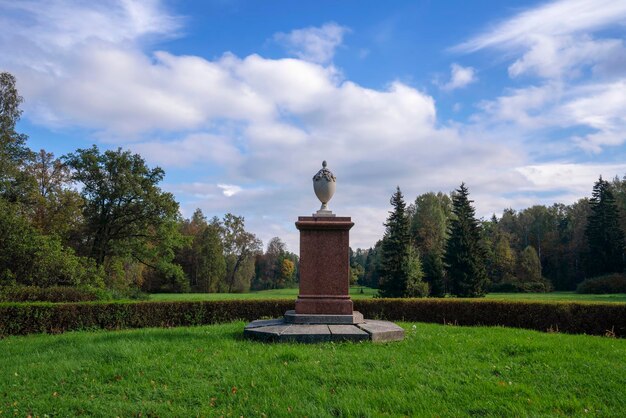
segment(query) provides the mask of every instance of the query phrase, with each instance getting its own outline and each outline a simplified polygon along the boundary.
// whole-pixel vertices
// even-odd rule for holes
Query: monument
[[[404,329],[390,322],[364,319],[362,314],[353,310],[353,303],[349,295],[349,231],[354,225],[350,217],[337,217],[327,206],[336,189],[336,179],[324,160],[321,170],[312,178],[315,193],[322,204],[320,209],[311,216],[301,216],[295,224],[300,233],[300,273],[299,294],[295,304],[295,309],[287,311],[283,318],[278,319],[253,321],[244,328],[244,337],[268,341],[282,341],[313,342],[350,340],[395,341],[402,340],[404,336]]]

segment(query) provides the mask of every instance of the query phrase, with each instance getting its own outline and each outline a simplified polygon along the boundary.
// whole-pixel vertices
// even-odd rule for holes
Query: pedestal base
[[[330,314],[298,314],[293,309],[285,313],[284,318],[287,323],[296,324],[315,324],[338,325],[352,325],[362,323],[365,321],[363,316],[359,311],[354,311],[349,315],[342,315],[338,314],[334,315]]]
[[[404,329],[393,323],[385,321],[365,320],[361,323],[345,325],[337,324],[300,324],[290,323],[282,318],[269,320],[259,320],[249,323],[244,330],[244,337],[246,338],[268,342],[288,342],[311,343],[337,341],[360,341],[369,340],[375,342],[382,342],[401,341],[404,337]]]
[[[353,311],[353,303],[350,299],[349,295],[335,297],[323,295],[315,296],[303,295],[299,295],[295,303],[295,312],[299,314],[307,314],[311,315],[320,314],[345,315],[351,315]]]

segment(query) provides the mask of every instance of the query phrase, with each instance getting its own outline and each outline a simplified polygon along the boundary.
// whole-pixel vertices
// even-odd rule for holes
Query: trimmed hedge
[[[0,288],[0,301],[15,302],[78,302],[95,301],[103,298],[106,292],[103,290],[87,289],[65,286],[56,286],[44,288],[35,286],[13,286],[9,287]]]
[[[124,302],[102,303],[8,303],[0,304],[0,336],[36,333],[59,333],[73,330],[187,326],[227,322],[238,320],[250,321],[261,318],[280,317],[294,306],[294,300],[230,300],[224,301],[180,302]],[[553,331],[626,337],[626,304],[616,303],[572,303],[470,300],[464,299],[374,299],[354,301],[355,310],[362,312],[365,318],[463,325],[505,326],[545,331]]]

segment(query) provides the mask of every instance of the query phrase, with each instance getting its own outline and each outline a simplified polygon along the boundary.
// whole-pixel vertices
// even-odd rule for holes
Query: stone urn
[[[334,216],[328,208],[328,203],[335,193],[336,187],[336,179],[332,172],[327,167],[327,162],[323,160],[322,167],[313,178],[314,192],[322,204],[321,207],[313,216]]]

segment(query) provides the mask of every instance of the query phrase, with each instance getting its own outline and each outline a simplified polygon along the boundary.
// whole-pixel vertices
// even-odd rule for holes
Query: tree
[[[600,176],[599,180],[594,184],[592,196],[589,202],[591,210],[585,232],[589,248],[586,273],[590,276],[596,276],[604,274],[624,271],[624,234],[619,225],[619,214],[615,199],[609,183]]]
[[[181,265],[192,291],[210,293],[219,291],[224,285],[226,266],[219,222],[208,223],[206,218],[200,209],[196,209],[191,218],[181,221],[179,228],[181,234],[189,240],[188,245],[178,249],[176,253],[175,262]]]
[[[59,159],[55,159],[53,154],[42,150],[35,154],[25,169],[36,183],[36,192],[29,203],[30,211],[30,216],[34,225],[44,234],[56,234],[66,243],[71,240],[71,236],[79,234],[83,222],[82,215],[83,200],[79,193],[70,188],[71,177],[69,168]]]
[[[104,287],[102,269],[96,267],[94,261],[83,257],[78,257],[71,248],[64,247],[56,235],[50,236],[42,235],[19,212],[16,204],[0,199],[0,286],[17,284],[42,287],[59,286],[86,286],[100,288]]]
[[[178,205],[171,194],[162,191],[157,185],[165,175],[160,167],[149,169],[140,155],[119,149],[115,151],[108,150],[101,154],[95,145],[89,149],[81,149],[64,157],[65,162],[72,171],[72,180],[82,185],[81,194],[85,200],[83,212],[87,242],[86,249],[89,256],[95,260],[98,265],[104,265],[107,258],[115,257],[128,258],[154,269],[178,282],[185,279],[181,267],[173,264],[174,250],[184,244],[184,240],[177,227],[178,219]]]
[[[511,234],[504,229],[501,223],[494,214],[490,220],[482,222],[483,241],[485,247],[487,275],[492,283],[509,282],[514,279],[516,258],[515,252],[511,247],[510,240]]]
[[[406,290],[404,296],[407,297],[425,297],[429,295],[429,284],[423,281],[424,275],[420,258],[417,251],[409,245],[408,266],[408,270]]]
[[[401,190],[398,186],[396,191],[390,200],[393,210],[389,212],[389,216],[385,224],[386,229],[381,248],[379,296],[384,297],[407,297],[412,290],[417,286],[416,282],[422,279],[416,268],[416,260],[417,254],[411,253],[411,248],[409,230],[409,221],[406,211],[406,207]]]
[[[244,218],[227,213],[221,225],[221,231],[227,266],[227,273],[226,288],[229,293],[236,289],[241,292],[249,289],[251,279],[254,275],[254,263],[255,257],[261,250],[262,243],[255,235],[245,230],[245,225]]]
[[[411,238],[423,261],[424,280],[430,285],[431,295],[440,297],[445,295],[445,272],[443,264],[443,258],[451,209],[451,200],[446,194],[430,192],[419,196],[415,199],[413,214],[411,218]]]
[[[288,258],[283,258],[281,262],[280,279],[280,283],[285,284],[289,283],[294,281],[295,275],[295,263]]]
[[[519,282],[525,283],[542,282],[543,280],[541,274],[541,267],[538,255],[533,246],[527,246],[521,254],[519,258],[516,277]]]
[[[0,72],[0,196],[10,202],[20,202],[26,199],[32,191],[34,184],[32,180],[23,169],[25,165],[32,156],[32,153],[25,144],[28,136],[16,132],[15,127],[20,118],[22,113],[20,106],[23,101],[16,88],[16,78],[8,72]]]
[[[350,285],[355,285],[361,281],[364,275],[365,271],[363,266],[357,263],[355,263],[350,266]]]
[[[382,247],[382,240],[378,240],[374,247],[367,249],[367,255],[365,261],[364,268],[365,272],[361,284],[373,288],[378,288],[380,280],[380,267]]]
[[[195,290],[208,293],[217,292],[226,272],[226,262],[223,253],[223,246],[220,237],[219,229],[213,225],[206,225],[196,237],[194,237],[193,246],[195,266],[196,284]]]
[[[470,193],[463,182],[455,192],[452,198],[454,216],[451,221],[448,240],[444,259],[447,266],[448,275],[450,280],[451,294],[463,297],[475,297],[484,296],[488,280],[486,275],[485,262],[485,253],[480,241],[480,230],[478,222],[475,218],[475,212],[468,197]]]

